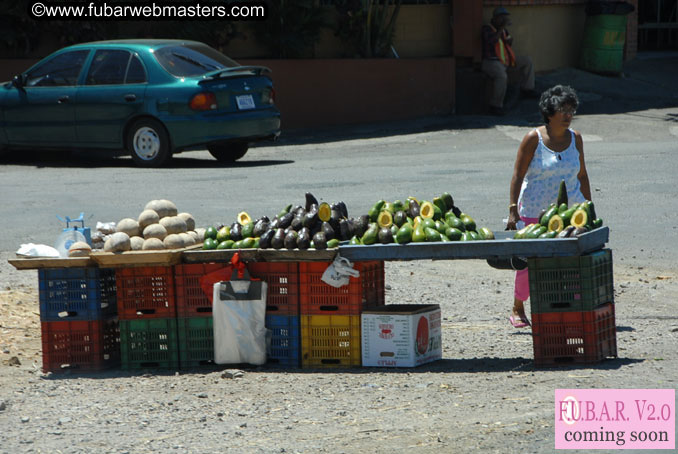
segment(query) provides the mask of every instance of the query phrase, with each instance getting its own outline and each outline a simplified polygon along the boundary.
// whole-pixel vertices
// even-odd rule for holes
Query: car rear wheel
[[[159,121],[149,118],[146,118],[135,121],[128,130],[127,139],[127,149],[131,155],[136,164],[143,167],[159,167],[167,163],[171,156],[171,152],[168,134],[163,126]]]
[[[240,143],[235,143],[215,145],[208,146],[208,150],[211,155],[220,162],[231,163],[236,161],[244,156],[247,152],[249,147],[249,143],[239,142]]]

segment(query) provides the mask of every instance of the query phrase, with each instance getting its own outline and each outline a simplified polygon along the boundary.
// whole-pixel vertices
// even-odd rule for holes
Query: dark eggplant
[[[299,205],[298,204],[295,208],[290,211],[292,213],[296,215],[304,215],[306,212],[305,208]]]
[[[571,236],[577,236],[582,234],[588,232],[588,228],[584,226],[583,227],[579,227],[575,229]]]
[[[319,203],[317,199],[309,192],[308,191],[305,195],[305,207],[306,211],[310,211],[312,205],[319,205]]]
[[[572,225],[568,226],[560,232],[558,234],[555,238],[566,238],[570,237],[576,228],[574,228],[576,227]]]
[[[451,209],[455,216],[459,218],[461,217],[462,212],[457,206],[453,206],[452,209]]]
[[[341,212],[338,210],[332,209],[331,214],[330,220],[329,221],[333,228],[333,229],[338,230],[340,221],[343,219]]]
[[[327,240],[323,232],[321,231],[320,231],[313,235],[313,239],[312,240],[314,244],[315,249],[326,249],[327,247]]]
[[[297,246],[297,242],[298,234],[295,230],[290,230],[286,235],[284,239],[284,247],[287,249],[295,249]]]
[[[278,228],[275,232],[271,240],[271,246],[275,249],[281,249],[284,245],[285,234],[283,229],[282,228]]]
[[[279,226],[280,218],[276,217],[269,223],[269,229],[274,230],[275,230],[280,227]]]
[[[267,249],[271,247],[271,245],[272,239],[275,233],[275,230],[271,229],[265,231],[260,237],[259,243],[259,247],[263,249]]]
[[[354,225],[355,229],[354,234],[360,237],[366,232],[369,226],[370,221],[368,215],[363,215],[354,220]]]
[[[293,220],[295,215],[291,213],[288,213],[280,219],[279,223],[279,227],[284,229],[290,226],[292,221]]]

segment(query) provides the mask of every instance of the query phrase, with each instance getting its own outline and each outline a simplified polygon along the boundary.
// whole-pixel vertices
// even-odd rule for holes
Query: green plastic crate
[[[207,365],[214,365],[214,350],[213,317],[193,317],[191,318],[181,318],[177,319],[179,346],[179,357],[181,368],[197,367]]]
[[[179,369],[179,354],[177,330],[177,320],[172,318],[158,318],[156,319],[120,320],[121,368],[126,369],[161,368],[174,369]]]
[[[590,311],[604,303],[614,303],[612,252],[610,249],[604,249],[587,255],[570,257],[540,258],[533,258],[528,260],[531,312],[536,313],[582,311]]]

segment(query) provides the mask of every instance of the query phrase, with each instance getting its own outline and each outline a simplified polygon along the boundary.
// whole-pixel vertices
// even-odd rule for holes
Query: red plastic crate
[[[120,336],[118,319],[112,318],[107,320],[85,321],[53,321],[41,323],[42,338],[43,372],[58,372],[66,370],[100,370],[120,365]]]
[[[299,264],[296,262],[253,262],[247,264],[251,277],[261,279],[267,283],[267,302],[266,315],[295,316],[300,314],[299,299]]]
[[[607,303],[589,311],[538,313],[532,314],[532,328],[535,365],[542,366],[565,365],[575,363],[597,363],[609,357],[617,357],[615,313],[613,303]]]
[[[251,277],[265,281],[268,287],[267,294],[267,315],[299,315],[299,287],[298,264],[294,262],[251,262],[246,265]],[[212,263],[210,264],[192,264],[176,265],[175,270],[175,275],[177,310],[178,317],[183,318],[206,316],[212,316],[212,298],[207,296],[201,286],[200,281],[203,276],[229,266],[225,263]]]
[[[350,277],[348,285],[336,288],[325,283],[321,279],[323,274],[331,262],[299,262],[300,292],[300,305],[301,315],[360,315],[365,307],[380,306],[385,305],[384,284],[384,261],[371,261],[369,262],[354,262],[354,268],[360,272],[360,276],[356,278]]]
[[[175,266],[175,278],[176,298],[177,316],[180,318],[203,317],[212,317],[212,298],[206,295],[200,284],[200,280],[203,276],[228,266],[226,263],[199,263],[197,264],[183,264]]]
[[[151,318],[175,318],[177,314],[176,307],[173,266],[167,267],[145,267],[123,268],[116,270],[116,277],[118,316],[120,320],[129,320]]]

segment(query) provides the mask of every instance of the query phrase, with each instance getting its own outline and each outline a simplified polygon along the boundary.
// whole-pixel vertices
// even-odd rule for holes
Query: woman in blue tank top
[[[591,192],[584,159],[583,142],[580,133],[569,127],[579,103],[575,91],[569,86],[556,85],[541,94],[539,105],[545,124],[527,133],[519,146],[510,187],[509,216],[507,230],[515,230],[517,221],[521,220],[526,224],[540,222],[537,218],[540,212],[556,201],[561,180],[565,180],[569,201],[575,203],[591,200]],[[513,310],[509,320],[516,328],[530,326],[524,310],[524,303],[529,297],[529,285],[527,268],[516,273]]]

